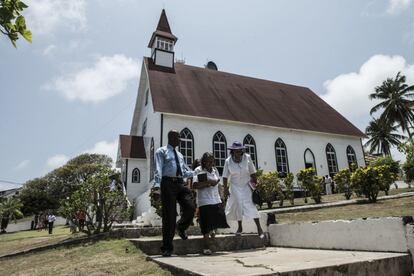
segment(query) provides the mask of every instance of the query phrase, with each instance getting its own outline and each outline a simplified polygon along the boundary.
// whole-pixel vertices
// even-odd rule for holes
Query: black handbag
[[[252,191],[252,199],[253,203],[258,205],[262,205],[263,201],[258,190],[259,189],[256,189]]]

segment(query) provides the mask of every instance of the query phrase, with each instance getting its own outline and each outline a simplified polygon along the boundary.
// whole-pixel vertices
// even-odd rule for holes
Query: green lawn
[[[61,248],[28,254],[5,259],[0,259],[0,275],[86,275],[90,276],[95,275],[152,275],[156,276],[171,275],[168,271],[164,271],[155,263],[146,261],[146,256],[131,243],[123,239],[121,240],[105,240],[93,243],[65,248]]]
[[[53,230],[53,234],[49,235],[48,231],[42,230],[41,231],[35,230],[21,231],[12,233],[0,234],[0,256],[33,248],[54,243],[75,237],[83,235],[78,233],[74,235],[70,233],[69,228],[64,226],[56,226]]]
[[[402,216],[414,216],[414,197],[404,197],[406,198],[393,199],[380,201],[376,203],[372,203],[356,204],[338,207],[326,208],[303,212],[294,212],[279,214],[275,215],[278,223],[288,223],[306,221],[318,221],[325,220],[346,219],[350,219],[370,217]]]

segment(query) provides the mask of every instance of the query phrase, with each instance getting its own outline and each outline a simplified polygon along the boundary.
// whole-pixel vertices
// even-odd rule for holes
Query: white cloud
[[[77,72],[60,77],[54,80],[52,84],[47,85],[47,89],[54,89],[61,93],[66,98],[69,100],[79,100],[83,102],[89,102],[98,103],[123,92],[131,80],[137,79],[139,63],[133,59],[120,54],[109,57],[107,56],[100,57],[92,67],[84,68]]]
[[[61,154],[57,154],[57,155],[50,157],[47,161],[47,165],[48,169],[52,170],[59,167],[64,165],[69,159],[69,157],[65,155]]]
[[[389,0],[388,8],[387,9],[387,13],[392,15],[397,14],[403,11],[409,7],[412,1],[413,0]]]
[[[375,55],[370,58],[360,67],[359,71],[340,75],[332,80],[328,80],[324,84],[327,93],[321,97],[333,107],[363,131],[364,131],[370,120],[369,110],[377,103],[369,99],[368,95],[374,92],[375,87],[381,84],[385,79],[390,77],[394,78],[399,71],[407,77],[407,84],[414,85],[414,64],[408,64],[404,58],[400,56]],[[392,148],[392,155],[398,160],[404,161],[405,157],[394,148]]]
[[[53,32],[57,28],[61,26],[69,27],[73,31],[80,31],[85,29],[87,24],[86,13],[86,0],[26,0],[25,2],[29,7],[27,10],[27,24],[34,34],[45,34]]]
[[[103,154],[107,155],[112,158],[113,162],[115,162],[118,148],[118,141],[116,140],[112,141],[114,142],[101,141],[95,144],[93,148],[87,150],[83,153],[88,153]]]
[[[345,74],[341,74],[332,80],[328,80],[324,84],[326,91],[322,98],[338,111],[362,130],[366,127],[370,118],[369,112],[376,102],[369,99],[368,95],[374,92],[375,87],[379,85],[386,79],[390,77],[394,78],[399,71],[406,75],[408,84],[414,84],[414,65],[407,64],[406,60],[401,56],[397,56],[375,55],[365,62],[360,68],[358,72],[353,72]]]
[[[30,164],[30,160],[25,160],[21,161],[18,165],[14,167],[14,171],[15,170],[19,171],[24,169],[28,167],[27,166]]]

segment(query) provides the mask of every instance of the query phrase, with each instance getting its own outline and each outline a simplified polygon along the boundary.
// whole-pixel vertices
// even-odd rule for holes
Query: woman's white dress
[[[231,156],[226,159],[223,170],[223,174],[222,176],[228,179],[229,189],[230,195],[226,204],[225,213],[228,220],[235,220],[240,221],[244,218],[252,219],[260,217],[258,210],[252,200],[252,190],[248,184],[250,180],[250,175],[256,172],[254,164],[249,155],[244,153],[241,162],[237,163],[233,161]]]

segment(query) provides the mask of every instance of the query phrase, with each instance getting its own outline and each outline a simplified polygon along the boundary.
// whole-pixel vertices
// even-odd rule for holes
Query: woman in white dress
[[[230,150],[230,156],[226,159],[223,170],[223,183],[225,190],[225,197],[228,198],[225,211],[227,220],[238,220],[238,228],[235,235],[241,235],[242,231],[242,218],[253,219],[257,227],[258,234],[261,238],[265,238],[259,220],[260,215],[255,205],[252,200],[252,191],[249,184],[250,181],[256,183],[256,169],[249,155],[244,152],[245,147],[239,142],[234,142],[231,147],[227,148]]]

